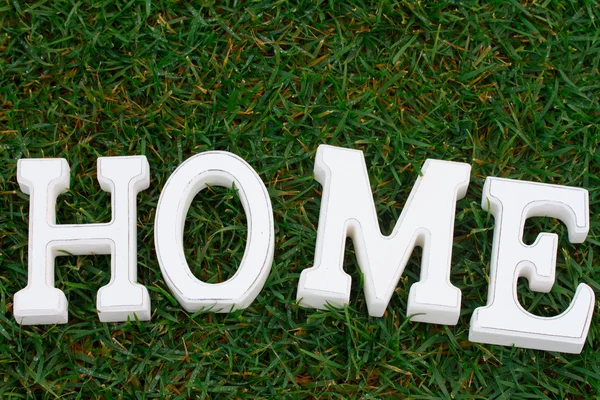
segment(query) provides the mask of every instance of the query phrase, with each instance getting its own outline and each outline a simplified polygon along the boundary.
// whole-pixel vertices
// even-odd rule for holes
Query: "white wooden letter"
[[[30,196],[28,264],[28,282],[25,288],[16,293],[14,300],[14,316],[18,323],[26,325],[68,323],[68,302],[63,292],[54,286],[54,267],[55,257],[65,255],[111,254],[111,281],[99,290],[97,297],[97,307],[99,319],[104,322],[125,321],[129,318],[150,319],[150,301],[147,289],[136,282],[137,276],[136,195],[149,186],[149,167],[145,156],[124,157],[99,157],[97,163],[98,179],[102,190],[112,193],[112,218],[109,223],[73,225],[69,224],[56,225],[56,215],[55,210],[57,197],[68,189],[70,184],[69,165],[65,159],[21,159],[18,163],[18,180],[21,190]]]
[[[320,214],[314,266],[302,272],[298,288],[297,297],[302,306],[323,309],[327,303],[339,308],[350,301],[351,277],[342,270],[346,236],[352,237],[359,266],[364,276],[364,291],[370,316],[382,316],[415,246],[423,247],[420,282],[415,283],[410,289],[407,313],[415,321],[454,325],[458,321],[461,303],[461,291],[449,282],[456,200],[465,196],[469,181],[471,165],[462,163],[428,160],[423,165],[422,176],[418,177],[399,219],[391,235],[385,238],[380,231],[364,158],[361,151],[322,145],[318,148],[315,164],[315,179],[324,186]]]
[[[261,290],[266,280],[272,264],[274,249],[274,225],[272,207],[266,187],[252,167],[235,154],[221,151],[209,151],[191,157],[181,164],[169,178],[161,194],[157,209],[155,224],[155,242],[157,255],[163,276],[171,291],[183,307],[190,312],[202,311],[227,312],[248,307]],[[193,275],[187,263],[183,249],[183,238],[185,219],[193,198],[208,185],[221,186],[230,188],[235,185],[247,218],[248,228],[246,249],[240,265],[234,276],[222,283],[212,284],[202,282]]]
[[[522,240],[526,218],[544,216],[557,218],[564,222],[568,229],[569,239],[573,244],[585,241],[589,228],[589,207],[587,190],[578,188],[489,177],[485,181],[482,199],[482,208],[491,211],[495,218],[496,224],[494,235],[487,305],[474,311],[471,321],[469,340],[476,342],[572,353],[581,353],[590,325],[595,299],[593,290],[585,284],[580,284],[568,309],[558,316],[545,318],[528,313],[520,304],[517,297],[517,281],[519,277],[527,277],[531,291],[549,292],[554,285],[558,236],[551,233],[541,233],[532,245],[525,245]]]

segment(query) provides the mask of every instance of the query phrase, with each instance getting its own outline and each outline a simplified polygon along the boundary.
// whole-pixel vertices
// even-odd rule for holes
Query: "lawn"
[[[472,343],[467,340],[472,310],[486,304],[494,218],[480,207],[484,177],[494,176],[581,187],[590,191],[590,232],[584,244],[570,244],[564,224],[549,218],[533,218],[527,223],[524,241],[531,244],[540,231],[560,234],[556,283],[550,295],[530,291],[524,278],[519,281],[518,295],[526,310],[548,317],[566,310],[580,282],[600,293],[600,267],[596,256],[600,242],[599,195],[600,189],[600,7],[596,1],[449,1],[445,2],[277,1],[186,2],[182,1],[41,1],[5,0],[0,5],[0,389],[1,397],[160,398],[218,397],[261,398],[347,397],[474,398],[595,398],[600,388],[600,322],[595,315],[582,354],[574,355]],[[426,158],[465,162],[473,165],[468,195],[457,203],[451,282],[462,290],[462,313],[456,327],[412,322],[405,316],[409,287],[419,279],[421,251],[416,249],[383,318],[369,318],[351,242],[347,246],[345,270],[353,276],[351,304],[344,309],[310,310],[297,306],[296,291],[301,271],[313,264],[322,188],[313,178],[314,156],[320,143],[363,150],[382,232],[389,235]],[[262,292],[248,309],[227,314],[187,314],[175,300],[163,280],[154,249],[154,217],[160,191],[175,168],[192,155],[214,149],[230,151],[249,161],[266,184],[274,208],[276,252],[271,272]],[[18,326],[12,315],[13,295],[27,283],[28,198],[16,183],[16,160],[29,157],[64,157],[71,166],[72,188],[59,199],[57,217],[60,223],[108,222],[111,196],[100,190],[96,177],[97,156],[146,155],[151,165],[151,187],[138,196],[138,278],[150,291],[153,318],[148,322],[100,323],[95,309],[96,291],[110,280],[109,256],[59,257],[55,283],[69,298],[69,324],[51,326]],[[184,233],[186,256],[196,276],[210,283],[231,278],[244,253],[247,222],[235,190],[213,187],[194,198]]]

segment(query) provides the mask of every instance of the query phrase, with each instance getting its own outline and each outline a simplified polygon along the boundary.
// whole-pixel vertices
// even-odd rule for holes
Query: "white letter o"
[[[264,184],[252,167],[237,155],[222,151],[209,151],[191,157],[181,164],[168,179],[159,198],[155,221],[155,241],[156,251],[163,277],[172,292],[182,306],[189,312],[205,311],[224,312],[245,308],[251,304],[262,288],[270,271],[274,252],[274,227],[272,207],[268,193]],[[183,237],[185,221],[193,197],[208,186],[221,186],[231,188],[234,183],[246,214],[248,226],[246,248],[240,265],[234,276],[222,283],[210,284],[197,279],[190,270],[183,251]]]

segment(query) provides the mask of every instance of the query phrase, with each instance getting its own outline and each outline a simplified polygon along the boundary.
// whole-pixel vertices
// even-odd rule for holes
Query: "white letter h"
[[[111,281],[99,290],[97,297],[97,308],[100,321],[105,322],[125,321],[136,317],[140,320],[150,320],[150,301],[147,289],[137,282],[136,195],[149,186],[149,166],[145,156],[127,156],[123,157],[99,157],[97,163],[98,179],[102,190],[112,193],[112,219],[109,223],[89,224],[56,224],[56,199],[70,187],[69,165],[65,159],[22,159],[18,161],[17,175],[21,190],[30,195],[28,260],[28,285],[16,294],[14,300],[14,316],[18,323],[26,325],[68,323],[68,304],[65,294],[59,289],[54,287],[54,259],[59,255],[111,254]]]

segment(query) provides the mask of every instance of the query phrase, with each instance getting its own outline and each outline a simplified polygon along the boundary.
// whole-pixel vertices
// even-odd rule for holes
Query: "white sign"
[[[315,177],[323,186],[314,266],[302,271],[297,294],[299,305],[311,308],[340,307],[350,302],[351,277],[342,270],[346,237],[352,238],[361,270],[365,278],[364,288],[369,314],[376,317],[383,315],[414,247],[423,247],[420,281],[411,286],[406,314],[414,321],[454,325],[458,322],[461,304],[461,291],[449,282],[456,201],[466,195],[471,170],[468,164],[435,160],[426,161],[391,235],[383,236],[379,228],[365,162],[361,151],[323,145],[318,148],[315,165]],[[274,224],[272,207],[266,187],[252,167],[239,157],[228,152],[212,151],[196,155],[185,161],[169,178],[160,196],[155,221],[155,247],[163,277],[180,304],[190,312],[204,311],[223,312],[246,308],[257,296],[268,277],[274,254]],[[145,156],[103,157],[98,159],[98,179],[102,189],[112,193],[112,221],[104,224],[57,225],[55,218],[56,198],[69,187],[69,167],[65,159],[21,159],[18,164],[18,180],[22,190],[30,195],[28,285],[14,296],[14,316],[19,324],[55,324],[68,322],[67,301],[63,292],[54,287],[54,258],[61,255],[111,254],[111,282],[98,291],[97,306],[100,321],[150,320],[150,299],[146,288],[137,283],[136,194],[149,186],[149,168]],[[528,217],[543,216],[559,218],[567,225],[571,242],[583,242],[589,230],[589,193],[584,189],[489,177],[486,181],[481,206],[493,214],[496,220],[487,306],[476,309],[472,317],[469,339],[477,342],[574,353],[581,352],[590,326],[595,297],[590,286],[580,284],[570,307],[558,317],[544,318],[530,314],[519,304],[516,291],[518,277],[526,277],[533,291],[549,292],[555,280],[557,235],[543,232],[532,246],[525,245],[522,240],[525,222]],[[235,275],[224,283],[210,284],[200,281],[191,272],[183,252],[183,233],[186,216],[193,198],[208,185],[235,187],[247,216],[248,238],[244,256]]]

